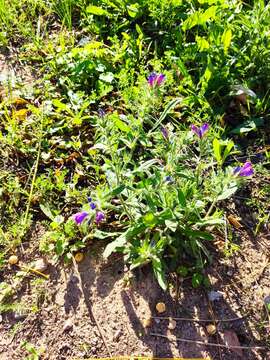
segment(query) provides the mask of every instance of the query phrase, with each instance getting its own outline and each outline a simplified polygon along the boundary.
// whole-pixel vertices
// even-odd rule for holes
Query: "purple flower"
[[[167,128],[165,127],[161,127],[161,132],[164,138],[164,139],[168,140],[169,138],[169,133]]]
[[[239,166],[235,168],[233,174],[239,176],[245,177],[246,176],[250,176],[254,174],[254,169],[253,171],[252,164],[250,162],[246,162],[242,167]]]
[[[91,202],[90,205],[90,207],[93,211],[96,207],[95,203]]]
[[[104,110],[100,108],[99,110],[98,108],[98,113],[99,117],[103,118],[106,114]]]
[[[163,83],[165,79],[165,75],[161,73],[159,74],[158,74],[154,72],[150,74],[148,78],[148,83],[151,88],[152,86],[152,88],[156,86],[156,85],[159,86]]]
[[[165,181],[169,183],[173,183],[174,181],[172,176],[169,175],[165,177]]]
[[[81,224],[88,215],[88,212],[84,211],[80,212],[79,212],[73,215],[72,214],[72,218],[77,224],[77,225]]]
[[[92,202],[92,198],[90,197],[88,197],[88,201],[91,209],[93,210],[97,207],[96,206],[94,202]]]
[[[191,130],[201,139],[208,130],[209,128],[209,124],[206,123],[201,126],[202,127],[198,127],[195,125],[191,125]]]
[[[105,216],[103,212],[99,211],[96,213],[96,217],[95,220],[97,224],[98,224],[105,219]]]

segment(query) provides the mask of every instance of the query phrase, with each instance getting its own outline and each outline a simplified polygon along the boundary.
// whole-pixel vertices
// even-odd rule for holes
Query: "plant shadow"
[[[216,346],[207,346],[203,343],[225,344],[224,336],[225,332],[236,334],[240,344],[247,346],[259,345],[250,326],[250,323],[246,317],[241,317],[240,312],[232,309],[241,309],[242,305],[241,293],[231,290],[228,297],[224,290],[231,279],[230,276],[223,276],[224,266],[217,263],[209,269],[209,274],[216,277],[216,281],[211,290],[223,292],[223,297],[217,301],[209,301],[208,292],[201,288],[193,289],[189,279],[179,283],[177,279],[171,278],[172,286],[165,293],[159,286],[149,266],[135,270],[132,274],[127,272],[122,258],[117,255],[112,256],[106,263],[101,260],[101,250],[98,246],[90,251],[82,263],[78,264],[78,268],[81,278],[83,294],[78,289],[77,279],[73,276],[66,290],[76,294],[76,300],[71,301],[70,297],[66,297],[65,308],[70,311],[75,311],[82,296],[86,305],[91,326],[95,329],[97,320],[112,356],[116,356],[140,354],[145,356],[169,358],[177,357],[200,358],[235,360],[243,358],[249,360],[264,359],[263,355],[254,350],[242,350],[242,353]],[[166,311],[161,314],[157,314],[156,305],[159,301],[166,305]],[[217,333],[210,335],[207,331],[206,324],[215,324]],[[99,356],[109,356],[105,348],[98,353]],[[171,329],[171,318],[180,318]],[[146,325],[147,319],[151,319],[151,323]],[[219,276],[215,275],[215,270],[219,271]],[[228,301],[232,296],[234,301]],[[210,321],[197,321],[197,319]],[[192,341],[187,343],[184,339]]]

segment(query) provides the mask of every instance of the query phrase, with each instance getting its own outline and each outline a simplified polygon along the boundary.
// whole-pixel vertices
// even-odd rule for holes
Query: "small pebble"
[[[174,319],[170,319],[169,322],[168,329],[173,330],[175,329],[177,324],[175,320]]]
[[[17,256],[15,255],[11,255],[8,260],[8,262],[10,265],[14,265],[18,263],[18,261],[19,261]]]
[[[148,328],[146,327],[151,327],[152,322],[152,318],[150,317],[145,319],[144,319],[142,323],[143,323],[143,327]]]
[[[81,261],[85,258],[84,257],[83,253],[79,252],[77,253],[76,253],[74,257],[76,262],[78,263],[83,262]]]
[[[14,315],[14,319],[17,320],[24,320],[27,316],[27,314],[22,313],[18,312],[15,312]]]
[[[73,329],[73,323],[71,319],[70,319],[66,320],[66,321],[63,326],[63,331],[69,331]]]
[[[158,313],[162,313],[166,311],[166,305],[162,302],[156,304],[156,309]]]
[[[206,326],[207,333],[210,335],[214,335],[215,334],[217,330],[215,325],[214,324],[210,324]]]
[[[223,293],[222,293],[218,291],[211,291],[208,293],[208,297],[210,301],[214,301],[219,300],[223,297]]]
[[[36,260],[34,264],[34,270],[41,272],[47,271],[46,270],[48,266],[45,260],[41,258],[37,260]]]

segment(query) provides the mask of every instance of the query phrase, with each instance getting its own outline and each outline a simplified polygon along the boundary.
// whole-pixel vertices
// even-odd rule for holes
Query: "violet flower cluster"
[[[233,174],[237,176],[245,177],[250,176],[254,174],[254,169],[252,168],[252,164],[250,162],[246,162],[242,167],[240,166],[238,166],[234,169]]]
[[[166,78],[164,74],[160,73],[160,74],[154,72],[152,73],[148,76],[148,83],[151,88],[156,87],[154,86],[159,86],[165,81],[165,77]]]
[[[85,211],[81,211],[72,215],[72,219],[76,222],[77,225],[79,225],[88,217],[89,213],[90,212]],[[95,221],[97,225],[105,219],[105,216],[103,212],[101,211],[97,211],[95,217]],[[96,205],[92,200],[91,198],[88,198],[89,205],[91,210],[95,210],[96,209]]]
[[[191,129],[201,140],[202,138],[209,129],[209,124],[207,123],[203,124],[202,126],[198,127],[197,126],[193,124],[192,126],[191,124]]]

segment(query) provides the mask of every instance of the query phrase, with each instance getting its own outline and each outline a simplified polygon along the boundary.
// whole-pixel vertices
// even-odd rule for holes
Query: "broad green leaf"
[[[199,51],[203,51],[209,49],[210,45],[208,41],[204,38],[199,36],[196,36],[196,41],[198,45]]]
[[[173,232],[175,232],[176,231],[178,226],[178,222],[177,221],[169,220],[165,220],[165,224],[167,228],[171,230]]]
[[[126,245],[127,241],[126,237],[126,233],[124,233],[115,240],[108,244],[105,249],[103,253],[103,255],[106,259],[107,258],[114,252],[118,251]]]
[[[100,16],[109,15],[109,14],[106,10],[101,7],[96,6],[92,5],[90,5],[86,8],[86,12],[91,14]]]
[[[114,122],[118,129],[124,132],[130,132],[131,130],[131,128],[118,117],[115,117],[114,120]]]
[[[190,229],[186,229],[185,231],[184,229],[184,233],[190,237],[195,238],[193,239],[200,238],[205,240],[209,240],[209,241],[213,240],[213,237],[210,233],[202,231],[194,230]]]
[[[185,196],[182,190],[181,189],[177,189],[178,199],[179,203],[182,207],[186,207],[186,201]]]
[[[203,13],[201,9],[197,11],[192,14],[186,19],[182,25],[183,32],[184,31],[185,31],[193,28],[194,26],[199,25],[205,25],[207,21],[212,20],[210,19],[214,20],[216,16],[216,13],[218,6],[212,6],[205,10]]]
[[[71,115],[73,115],[73,113],[69,107],[65,104],[59,100],[58,99],[54,99],[53,98],[52,103],[59,111],[65,111],[69,113]]]
[[[213,148],[215,157],[219,165],[220,163],[221,165],[222,160],[221,153],[221,146],[220,142],[216,137],[213,141]]]
[[[183,22],[182,26],[182,30],[185,31],[191,29],[195,26],[200,24],[200,20],[201,12],[197,11],[196,12],[192,14]]]
[[[211,64],[207,66],[203,75],[203,81],[206,83],[208,83],[212,76],[212,72],[211,68],[212,68]]]
[[[225,189],[218,197],[217,200],[219,201],[224,200],[230,197],[236,192],[238,188],[237,185],[234,185],[230,187]]]
[[[150,213],[145,214],[143,217],[143,221],[145,225],[149,226],[153,227],[152,226],[156,224],[156,218],[154,214],[149,212]]]
[[[169,220],[174,219],[174,215],[171,209],[167,208],[169,209],[166,209],[159,213],[158,214],[157,216],[159,221],[164,222],[166,221],[164,220]]]
[[[109,257],[112,253],[119,250],[124,247],[129,240],[132,239],[142,232],[144,232],[146,228],[145,224],[140,223],[130,228],[116,239],[114,241],[107,245],[104,251],[103,255],[105,258]]]
[[[142,36],[143,36],[143,32],[138,24],[136,23],[135,27],[138,34]]]
[[[131,4],[127,6],[127,11],[130,17],[135,18],[137,15],[140,9],[140,5],[137,3],[133,4]]]
[[[216,16],[216,12],[218,8],[218,6],[212,6],[208,8],[202,15],[200,19],[201,23],[201,24],[205,23],[209,20],[211,19],[214,20]]]
[[[226,54],[230,46],[232,38],[232,33],[231,29],[226,29],[228,30],[225,30],[222,36],[222,42],[224,47],[224,51]]]
[[[157,279],[160,286],[164,291],[167,289],[167,285],[165,277],[164,270],[162,264],[161,259],[157,257],[156,257],[152,259],[152,264],[154,273]]]
[[[46,205],[40,204],[40,208],[42,211],[50,220],[54,221],[55,215],[53,215],[53,214],[49,207],[47,206],[49,205]]]
[[[114,196],[118,195],[123,192],[126,187],[124,184],[122,184],[120,185],[111,191],[108,195],[110,196]]]
[[[223,158],[222,160],[224,164],[224,162],[231,152],[231,150],[232,150],[234,146],[234,143],[231,139],[227,144],[222,157]]]
[[[256,118],[258,119],[253,119],[246,121],[235,128],[231,131],[231,133],[236,134],[242,134],[247,133],[251,131],[256,131],[257,129],[257,127],[265,125],[264,124],[264,119],[260,118]]]

